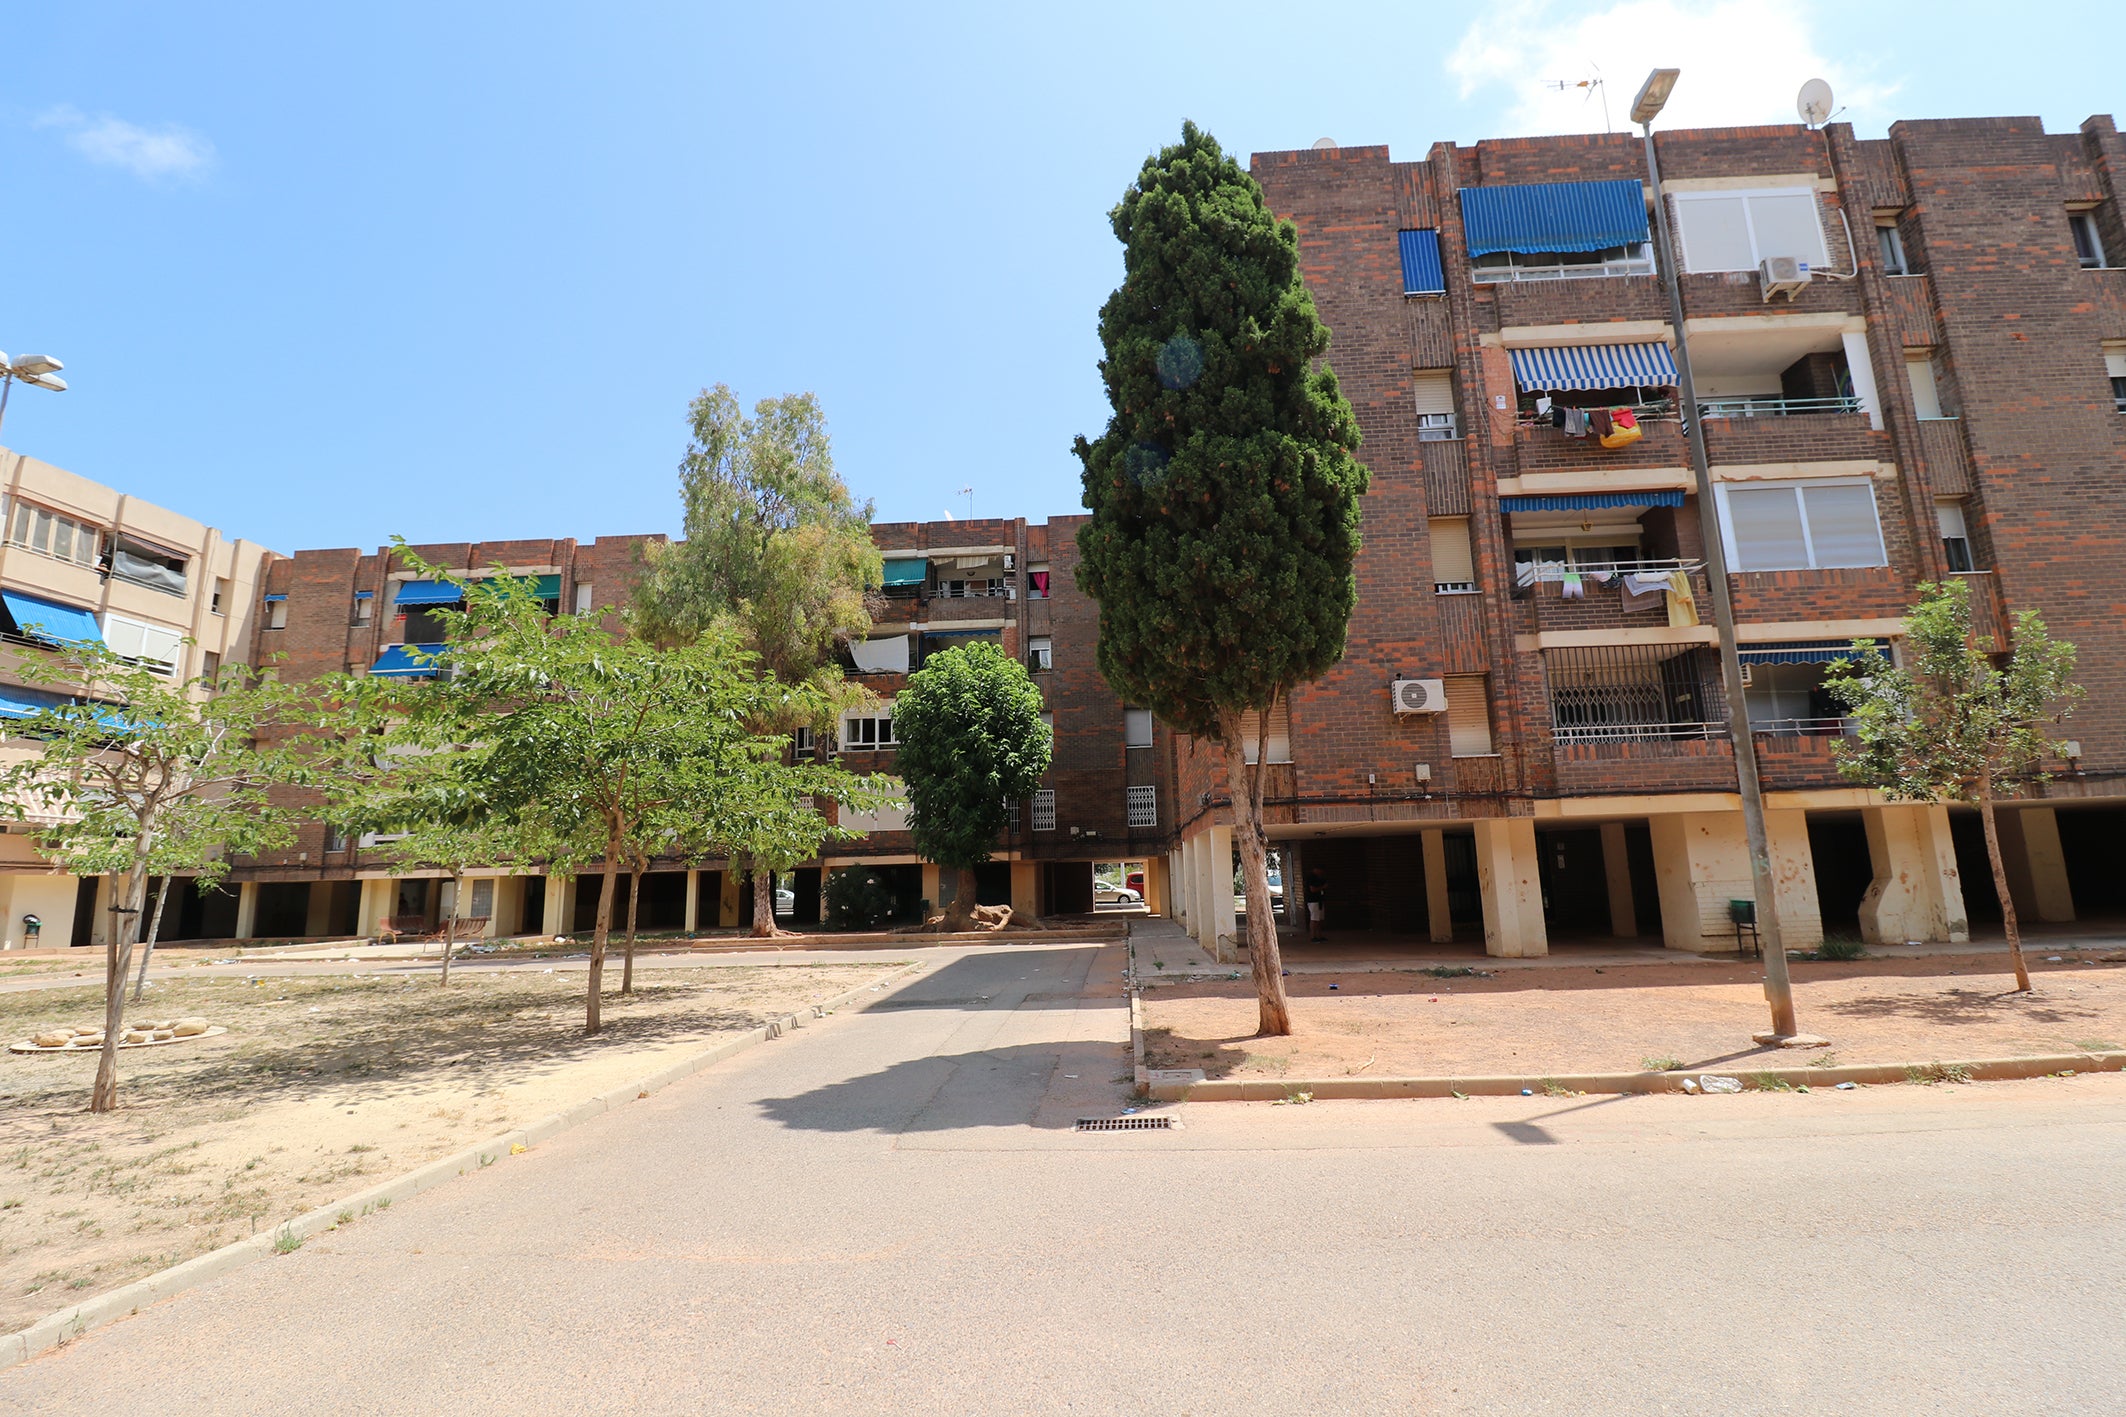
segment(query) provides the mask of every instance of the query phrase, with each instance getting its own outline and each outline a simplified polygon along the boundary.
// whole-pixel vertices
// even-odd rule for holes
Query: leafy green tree
[[[975,866],[988,860],[1012,803],[1033,794],[1052,762],[1051,733],[1042,719],[1042,697],[1023,666],[992,643],[974,642],[930,656],[894,701],[896,766],[911,806],[910,830],[919,853],[958,874],[955,898],[946,919],[946,929],[969,929],[976,895]]]
[[[817,694],[766,701],[775,715],[754,725],[762,733],[786,733],[801,726],[825,734],[841,712],[869,696],[842,680],[836,654],[843,641],[863,638],[870,628],[870,595],[882,582],[882,561],[869,532],[871,506],[856,502],[834,468],[823,410],[811,393],[761,400],[749,418],[725,384],[698,395],[690,407],[691,439],[680,468],[684,541],[647,546],[630,616],[638,633],[658,644],[684,643],[721,624],[733,627],[765,676],[786,686],[810,686]],[[775,852],[761,857],[739,848],[754,881],[754,934],[774,934],[772,898]]]
[[[143,922],[150,871],[213,858],[205,845],[219,841],[257,852],[283,844],[292,837],[293,815],[269,798],[273,785],[305,781],[307,766],[284,744],[263,743],[261,735],[303,716],[296,690],[232,665],[212,684],[183,682],[117,656],[100,644],[75,644],[51,654],[35,651],[20,655],[12,667],[21,678],[69,696],[15,724],[10,736],[34,751],[0,768],[0,809],[32,828],[41,848],[76,876],[117,874],[119,900],[106,951],[104,1041],[89,1109],[109,1112],[117,1103],[117,1051],[123,1032],[126,975]]]
[[[1322,359],[1330,338],[1301,279],[1295,228],[1271,214],[1258,183],[1191,122],[1179,142],[1149,159],[1110,217],[1124,251],[1124,280],[1101,309],[1102,374],[1114,413],[1098,440],[1076,440],[1089,519],[1079,533],[1079,583],[1100,605],[1099,667],[1116,691],[1185,733],[1221,743],[1246,886],[1248,934],[1262,1033],[1291,1031],[1267,879],[1261,770],[1245,763],[1241,724],[1252,711],[1266,730],[1273,706],[1297,684],[1316,679],[1341,657],[1354,600],[1361,497],[1367,485],[1356,416]]]
[[[830,820],[820,809],[822,802],[836,803],[844,812],[874,810],[895,800],[890,781],[882,776],[858,777],[832,765],[784,761],[781,752],[764,755],[744,770],[751,780],[715,825],[715,847],[734,860],[747,860],[755,865],[754,934],[774,933],[772,893],[774,876],[817,857],[827,842],[853,839],[861,833]],[[766,932],[761,929],[760,916],[764,897],[769,913]]]
[[[1924,583],[1905,621],[1905,664],[1893,667],[1865,640],[1856,642],[1854,655],[1831,663],[1823,687],[1850,711],[1855,736],[1834,744],[1842,774],[1878,789],[1893,800],[1954,801],[1977,805],[2019,991],[2032,989],[1998,837],[1994,803],[2048,777],[2041,764],[2061,748],[2049,729],[2065,720],[2084,692],[2075,680],[2076,646],[2051,638],[2038,611],[2017,613],[2007,663],[2000,667],[1972,635],[1968,584],[1953,580],[1940,584]]]

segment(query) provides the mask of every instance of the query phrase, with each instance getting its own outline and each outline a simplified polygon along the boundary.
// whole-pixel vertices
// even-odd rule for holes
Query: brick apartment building
[[[1415,163],[1370,146],[1259,154],[1252,165],[1275,210],[1297,224],[1305,277],[1335,336],[1331,359],[1360,417],[1369,469],[1357,607],[1344,660],[1270,724],[1267,811],[1285,880],[1323,871],[1332,928],[1476,940],[1508,956],[1581,940],[1642,937],[1693,950],[1735,947],[1727,903],[1752,893],[1704,571],[1706,565],[1639,140],[1605,135],[1439,145]],[[2103,117],[2060,136],[2030,118],[1909,122],[1864,142],[1845,125],[1678,131],[1657,138],[1736,609],[1786,940],[1803,947],[1831,929],[1875,940],[1958,940],[1999,913],[1973,813],[1885,801],[1838,778],[1829,746],[1844,728],[1818,687],[1824,662],[1864,635],[1895,645],[1920,581],[1967,581],[1981,633],[2002,649],[2010,612],[2033,607],[2079,648],[2088,696],[2054,780],[2002,816],[2013,891],[2025,920],[2062,921],[2126,910],[2126,601],[2109,558],[2126,547],[2126,268],[2119,190],[2126,145]],[[1091,907],[1093,862],[1146,859],[1148,900],[1224,951],[1234,930],[1230,812],[1215,754],[1117,700],[1094,668],[1097,610],[1075,587],[1075,518],[879,524],[887,608],[848,668],[890,707],[843,722],[837,749],[853,769],[891,772],[890,699],[927,653],[981,636],[1032,665],[1054,719],[1056,766],[981,876],[982,898],[1054,914]],[[380,553],[329,549],[273,561],[263,572],[253,651],[300,677],[344,669],[403,674],[436,631],[423,607],[449,594]],[[190,907],[195,929],[261,936],[351,934],[448,908],[435,873],[391,876],[375,842],[342,840],[316,825],[286,852],[239,867],[237,901]],[[544,577],[554,609],[593,614],[625,605],[642,537],[418,547],[431,563]],[[499,934],[582,928],[594,892],[499,870],[471,881],[463,907]],[[889,813],[790,882],[789,915],[815,919],[822,870],[863,860],[888,873],[906,903],[941,899],[942,883]],[[645,927],[713,926],[745,918],[745,888],[717,863],[657,862],[642,891]],[[1613,413],[1628,407],[1642,436],[1618,440]]]
[[[1326,872],[1332,926],[1482,937],[1493,954],[1541,954],[1553,939],[1655,935],[1674,948],[1734,948],[1728,901],[1753,894],[1710,617],[1695,485],[1677,402],[1670,309],[1656,263],[1643,147],[1630,135],[1437,144],[1420,162],[1396,162],[1384,146],[1259,153],[1252,164],[1274,210],[1296,223],[1305,278],[1335,338],[1330,358],[1359,415],[1371,480],[1348,653],[1328,677],[1296,692],[1271,754],[1270,831],[1300,866]],[[1840,781],[1829,750],[1842,725],[1818,688],[1823,663],[1860,634],[1892,642],[1919,582],[1957,576],[1970,586],[1980,631],[2001,649],[2009,613],[2033,607],[2079,649],[2089,699],[2068,730],[2080,749],[2029,802],[2003,814],[2012,892],[2024,920],[2059,921],[2126,906],[2126,701],[2126,595],[2109,562],[2126,548],[2126,147],[2108,116],[2063,136],[2018,118],[1898,123],[1885,140],[1857,141],[1848,125],[1681,131],[1656,135],[1726,547],[1786,942],[1806,947],[1831,928],[1885,941],[1957,940],[1999,910],[1973,812],[1885,802]],[[1179,909],[1206,940],[1231,930],[1227,814],[1214,760],[1181,745]],[[1639,440],[1610,448],[1559,410],[1631,407]],[[1791,256],[1810,269],[1785,282],[1761,263]]]

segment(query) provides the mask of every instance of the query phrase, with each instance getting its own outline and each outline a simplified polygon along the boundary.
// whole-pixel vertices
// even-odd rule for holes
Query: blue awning
[[[394,603],[399,606],[455,605],[463,600],[462,588],[448,582],[415,580],[400,583],[397,588]]]
[[[19,720],[29,718],[48,709],[64,707],[72,701],[67,696],[52,692],[14,686],[0,686],[0,718]]]
[[[1676,370],[1667,344],[1656,341],[1642,343],[1513,349],[1508,351],[1516,382],[1521,389],[1535,391],[1560,391],[1644,387],[1671,387],[1677,383]]]
[[[924,558],[886,558],[883,563],[883,585],[889,587],[925,584],[928,577],[928,560]]]
[[[100,644],[104,642],[99,625],[91,612],[16,591],[0,591],[0,600],[22,634],[56,645]]]
[[[447,646],[441,644],[403,644],[387,647],[370,669],[370,675],[376,677],[409,677],[433,675],[439,671],[439,666],[431,656],[439,655]]]
[[[1621,180],[1462,188],[1460,196],[1468,252],[1471,258],[1494,252],[1584,252],[1642,243],[1649,239],[1647,209],[1640,181]]]
[[[1624,507],[1681,507],[1685,495],[1681,490],[1664,489],[1612,493],[1540,495],[1511,495],[1500,498],[1501,510],[1507,512],[1546,511],[1569,511]]]
[[[1742,664],[1780,664],[1825,663],[1842,658],[1856,658],[1852,640],[1818,640],[1748,644],[1738,645],[1738,658]],[[1874,653],[1881,655],[1882,647],[1878,640]]]
[[[1423,294],[1444,293],[1445,287],[1437,234],[1436,230],[1404,230],[1399,233],[1401,261],[1405,294]]]
[[[367,590],[356,590],[353,597],[358,600],[366,600],[374,598],[374,593]]]
[[[263,598],[266,603],[270,603],[285,602],[288,598],[285,593],[268,593]]]

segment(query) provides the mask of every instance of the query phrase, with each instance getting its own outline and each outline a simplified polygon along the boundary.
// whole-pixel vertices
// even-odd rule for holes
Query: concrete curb
[[[1731,1076],[1753,1091],[1773,1083],[1818,1088],[1849,1081],[1858,1084],[1883,1084],[1945,1080],[1953,1074],[1972,1081],[2024,1079],[2066,1072],[2126,1072],[2126,1050],[1950,1062],[1847,1065],[1826,1068],[1788,1067],[1506,1076],[1171,1080],[1139,1068],[1140,1090],[1155,1101],[1279,1101],[1301,1092],[1317,1099],[1439,1098],[1454,1095],[1518,1095],[1526,1090],[1541,1094],[1552,1088],[1581,1093],[1628,1094],[1683,1092],[1685,1078]],[[1133,1041],[1142,1044],[1133,1006]]]
[[[271,1254],[284,1237],[297,1243],[337,1227],[343,1214],[355,1219],[460,1176],[510,1158],[545,1140],[844,1007],[868,993],[922,971],[924,963],[916,962],[669,1064],[631,1084],[613,1088],[577,1104],[309,1212],[269,1229],[44,1317],[23,1330],[0,1336],[0,1370],[10,1367],[161,1300]]]

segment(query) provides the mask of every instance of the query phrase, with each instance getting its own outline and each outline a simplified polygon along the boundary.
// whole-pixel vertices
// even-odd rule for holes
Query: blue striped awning
[[[1399,233],[1401,262],[1405,295],[1445,293],[1445,286],[1437,230],[1404,230]]]
[[[455,605],[463,600],[463,591],[459,586],[443,581],[410,580],[399,584],[396,589],[394,604],[399,606]]]
[[[22,635],[54,645],[104,644],[103,635],[95,617],[90,611],[52,601],[17,591],[0,591],[0,599]]]
[[[1656,489],[1643,491],[1585,494],[1530,495],[1511,495],[1500,498],[1501,510],[1507,512],[1584,510],[1624,507],[1681,507],[1684,501],[1684,492],[1673,489]]]
[[[1742,664],[1779,664],[1826,663],[1842,658],[1856,658],[1852,640],[1818,640],[1812,641],[1777,642],[1738,645],[1738,658]],[[1881,654],[1881,644],[1877,641],[1875,653]]]
[[[0,718],[15,720],[30,718],[48,709],[63,708],[72,701],[64,695],[48,691],[14,686],[0,686]]]
[[[409,677],[435,675],[440,667],[432,657],[441,653],[447,647],[442,644],[401,644],[387,647],[368,672],[374,677]]]
[[[1462,188],[1460,196],[1468,253],[1472,258],[1493,252],[1585,252],[1645,242],[1649,239],[1647,209],[1640,181],[1621,180]]]
[[[1524,390],[1541,391],[1592,390],[1637,387],[1671,387],[1677,383],[1676,370],[1667,344],[1658,341],[1642,343],[1513,349],[1508,351],[1517,385]]]

